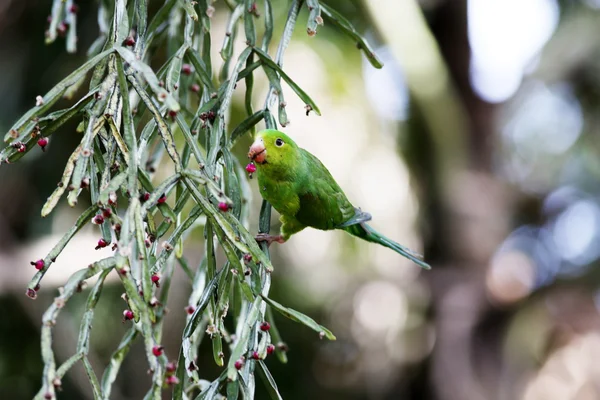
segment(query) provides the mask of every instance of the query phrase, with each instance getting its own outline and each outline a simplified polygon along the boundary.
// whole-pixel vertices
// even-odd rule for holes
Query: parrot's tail
[[[422,260],[422,255],[418,254],[381,234],[364,222],[358,224],[352,225],[344,228],[345,231],[364,240],[382,245],[393,250],[412,261],[424,269],[431,270],[431,266]]]

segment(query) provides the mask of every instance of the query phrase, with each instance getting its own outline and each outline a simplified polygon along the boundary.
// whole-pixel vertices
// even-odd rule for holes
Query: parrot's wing
[[[349,201],[342,190],[326,168],[315,156],[301,149],[307,163],[310,176],[298,191],[298,197],[300,206],[295,218],[304,225],[314,227],[318,229],[335,229],[340,224],[350,219],[356,214],[355,209]]]
[[[353,225],[369,221],[373,218],[372,217],[370,213],[364,212],[359,208],[355,208],[355,215],[343,223],[335,227],[338,228],[344,228]]]

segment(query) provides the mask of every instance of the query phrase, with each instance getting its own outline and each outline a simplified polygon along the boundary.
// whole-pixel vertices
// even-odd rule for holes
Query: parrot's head
[[[248,153],[248,157],[253,161],[260,166],[267,164],[271,167],[281,167],[285,168],[290,167],[295,162],[298,155],[298,146],[291,138],[282,132],[271,129],[258,132],[254,142],[251,146]]]

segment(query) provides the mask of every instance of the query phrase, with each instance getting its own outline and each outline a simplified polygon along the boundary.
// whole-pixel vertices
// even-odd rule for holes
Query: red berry
[[[164,194],[157,200],[157,204],[162,204],[166,202],[166,195]]]
[[[243,260],[247,263],[252,261],[252,255],[250,253],[246,253],[245,255],[244,253]]]
[[[162,346],[155,346],[152,348],[152,352],[154,356],[158,357],[162,355],[164,347]]]
[[[34,266],[37,270],[41,270],[45,267],[45,263],[43,259],[40,259],[36,261],[32,261],[30,264]]]
[[[260,358],[260,356],[258,352],[256,351],[255,350],[252,354],[252,359],[257,360],[261,359]]]
[[[190,315],[194,313],[195,311],[195,307],[190,305],[185,308],[185,309],[187,313],[188,314]]]
[[[260,324],[260,329],[265,332],[270,330],[270,324],[266,321],[265,321]]]
[[[273,344],[269,344],[266,349],[267,354],[273,354],[275,350],[275,346]]]
[[[102,212],[102,216],[105,218],[110,218],[112,214],[112,212],[111,210],[107,208],[108,209],[103,209]]]
[[[176,368],[176,366],[174,362],[169,362],[166,366],[166,372],[169,374],[175,372]]]
[[[79,10],[79,9],[78,5],[74,4],[73,3],[69,9],[70,12],[74,14],[76,14]]]
[[[103,215],[99,214],[98,214],[93,217],[92,222],[93,224],[100,225],[104,223],[104,219]]]
[[[105,240],[105,239],[102,238],[98,240],[97,245],[95,248],[96,250],[107,247],[110,243]]]
[[[41,148],[44,152],[45,150],[45,148],[48,144],[48,139],[45,137],[40,137],[42,138],[38,139],[37,143]]]
[[[186,75],[191,75],[192,73],[192,67],[188,64],[183,64],[181,72]]]
[[[177,115],[177,111],[173,110],[169,110],[168,115],[172,118],[174,119]]]
[[[239,359],[235,361],[234,366],[237,370],[239,370],[243,367],[244,363],[245,362],[241,359]]]
[[[140,200],[142,203],[147,201],[150,197],[150,193],[147,192],[140,195]]]
[[[123,322],[131,320],[134,318],[134,313],[130,310],[124,310],[123,313]]]
[[[200,86],[197,84],[193,84],[190,86],[190,90],[195,93],[198,93],[200,90]]]
[[[167,385],[175,385],[179,383],[179,379],[174,375],[170,375],[166,377],[165,381]]]
[[[153,274],[151,277],[152,283],[154,283],[157,287],[159,286],[159,282],[160,278],[157,274]]]
[[[133,37],[129,36],[124,40],[123,44],[126,46],[134,46],[136,43],[135,39]]]
[[[257,169],[255,164],[253,163],[249,163],[246,167],[246,171],[251,174],[252,172],[253,174],[256,170]]]
[[[218,207],[221,211],[226,212],[229,210],[229,206],[228,204],[224,202],[220,202],[218,205]]]

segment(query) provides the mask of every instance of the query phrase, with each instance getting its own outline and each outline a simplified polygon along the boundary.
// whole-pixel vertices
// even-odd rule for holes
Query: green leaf
[[[13,131],[20,132],[26,123],[36,117],[43,114],[50,109],[53,104],[58,100],[69,87],[75,84],[93,67],[101,60],[113,52],[112,48],[101,53],[89,60],[63,80],[52,88],[51,90],[42,97],[43,104],[32,108],[21,117],[11,128],[4,138],[5,142],[10,142],[14,135]]]
[[[259,360],[257,363],[259,366],[258,371],[272,400],[282,400],[282,397],[279,392],[275,381],[263,360]]]
[[[355,41],[357,45],[363,52],[373,67],[379,69],[383,67],[383,63],[377,56],[365,39],[361,36],[347,19],[326,4],[321,4],[321,9],[325,16],[327,16],[333,23],[336,26],[344,33]]]
[[[286,317],[297,322],[299,322],[314,330],[325,337],[330,340],[336,340],[336,338],[331,331],[315,322],[313,319],[295,310],[288,308],[265,296],[261,295],[264,301],[268,303],[272,307],[280,313]]]
[[[159,101],[163,102],[164,101],[168,108],[176,112],[180,110],[180,106],[173,96],[173,95],[160,85],[159,81],[151,67],[140,60],[137,57],[132,51],[120,46],[115,46],[115,50],[117,51],[124,61],[128,63],[131,68],[142,75],[157,97]]]
[[[275,63],[270,57],[270,56],[261,49],[254,47],[253,50],[259,57],[264,64],[273,69],[280,75],[304,103],[311,107],[317,115],[322,115],[318,107],[314,101],[304,91],[282,70],[280,66]]]

